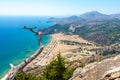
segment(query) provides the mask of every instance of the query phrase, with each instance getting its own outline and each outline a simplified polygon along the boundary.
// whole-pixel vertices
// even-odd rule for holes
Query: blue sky
[[[94,11],[98,11],[105,14],[109,14],[120,13],[120,0],[0,0],[0,15],[40,15],[49,16],[66,15],[77,15],[87,12]]]

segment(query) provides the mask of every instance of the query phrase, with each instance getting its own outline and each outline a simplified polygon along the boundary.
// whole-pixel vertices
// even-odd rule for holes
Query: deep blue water
[[[32,33],[31,32],[27,30],[23,30],[23,27],[24,25],[29,27],[36,26],[37,28],[41,28],[48,27],[54,24],[52,23],[48,23],[45,21],[49,18],[45,17],[33,17],[27,16],[29,17],[21,16],[1,16],[0,19],[0,79],[10,68],[9,64],[12,63],[15,65],[17,65],[21,62],[26,58],[33,54],[39,47],[38,43],[37,36]],[[43,43],[44,45],[48,44],[51,38],[51,37],[47,35],[43,35],[42,37]],[[31,50],[34,52],[27,52],[27,50]]]

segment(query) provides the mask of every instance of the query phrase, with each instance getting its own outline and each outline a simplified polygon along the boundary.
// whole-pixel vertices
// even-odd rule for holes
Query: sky
[[[38,16],[36,15],[43,16],[51,16],[68,15],[77,15],[82,14],[86,12],[94,11],[98,11],[105,14],[109,14],[120,13],[120,0],[0,0],[0,15],[29,15]]]

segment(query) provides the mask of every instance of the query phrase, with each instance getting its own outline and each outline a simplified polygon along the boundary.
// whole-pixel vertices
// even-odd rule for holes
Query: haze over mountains
[[[97,11],[91,11],[93,12],[89,12],[79,15],[81,16],[73,16],[62,18],[50,18],[49,22],[50,21],[52,21],[58,23],[70,23],[78,21],[80,22],[92,20],[108,20],[116,18],[120,19],[120,13],[108,15],[107,14],[103,14]]]
[[[44,29],[40,30],[47,34],[59,33],[61,32],[67,34],[76,34],[82,37],[87,40],[93,41],[99,44],[105,45],[109,45],[114,43],[118,41],[119,43],[120,37],[120,14],[116,14],[108,15],[100,13],[96,11],[91,11],[93,12],[88,12],[84,14],[82,14],[79,16],[73,16],[62,18],[50,18],[49,21],[52,22],[56,23],[55,25],[50,27],[46,29]]]
[[[94,19],[92,20],[97,19],[107,19],[116,18],[120,18],[120,14],[113,14],[109,15],[100,13],[96,11],[91,11],[93,12],[88,12],[81,15],[79,16],[84,19],[90,20]]]

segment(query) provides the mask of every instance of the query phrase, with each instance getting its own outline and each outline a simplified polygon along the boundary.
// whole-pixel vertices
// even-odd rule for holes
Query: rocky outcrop
[[[102,80],[120,80],[120,71],[116,72],[114,72],[106,75]]]
[[[120,55],[115,56],[117,57],[111,57],[113,58],[106,59],[100,62],[96,62],[86,65],[83,69],[79,68],[76,69],[73,74],[72,78],[69,80],[120,80]]]

